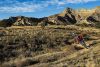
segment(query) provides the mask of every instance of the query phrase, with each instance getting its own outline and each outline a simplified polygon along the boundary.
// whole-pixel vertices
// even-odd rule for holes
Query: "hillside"
[[[0,67],[35,67],[64,67],[62,66],[74,67],[72,66],[76,67],[80,66],[80,67],[84,66],[85,67],[99,67],[100,65],[100,56],[99,58],[100,52],[100,44],[100,30],[93,27],[84,27],[72,25],[67,25],[69,26],[48,26],[44,28],[46,29],[41,29],[41,27],[39,26],[34,27],[30,26],[15,26],[9,27],[5,29],[5,28],[1,30],[2,34],[0,32],[0,63],[1,61]],[[73,38],[71,35],[71,32],[73,32],[77,34],[84,33],[84,37],[87,45],[90,45],[90,47],[91,48],[87,49],[82,46],[78,44],[74,43]]]

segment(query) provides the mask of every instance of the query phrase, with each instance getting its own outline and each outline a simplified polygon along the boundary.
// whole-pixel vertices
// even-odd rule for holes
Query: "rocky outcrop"
[[[91,23],[94,23],[96,27],[100,27],[100,7],[96,7],[95,12],[91,15],[88,17],[87,16],[87,21]]]
[[[18,16],[16,17],[10,17],[9,19],[5,19],[0,22],[1,25],[8,26],[13,26],[11,25],[16,26],[35,26],[45,18],[38,18],[26,17],[22,16]]]
[[[16,25],[19,26],[21,25],[22,26],[35,26],[40,22],[44,19],[43,18],[39,18],[38,20],[38,18],[26,17],[22,16],[18,16],[17,18],[16,16],[16,21],[12,24],[16,26]]]
[[[100,12],[96,12],[94,13],[86,19],[88,20],[86,21],[93,22],[100,22]]]
[[[48,17],[48,21],[53,23],[54,24],[58,25],[62,25],[75,24],[77,21],[75,17],[75,13],[73,9],[69,8],[66,8],[64,11],[59,14],[53,15]]]

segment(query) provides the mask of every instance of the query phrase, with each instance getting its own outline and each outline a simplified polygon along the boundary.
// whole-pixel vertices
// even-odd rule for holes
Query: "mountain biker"
[[[78,35],[74,33],[72,33],[72,36],[74,36],[75,42],[79,44],[80,44],[86,48],[88,48],[88,46],[87,46],[83,37],[83,34],[82,33]]]
[[[86,48],[88,48],[88,46],[87,46],[83,37],[83,34],[82,33],[78,35],[75,37],[76,42],[79,43]]]

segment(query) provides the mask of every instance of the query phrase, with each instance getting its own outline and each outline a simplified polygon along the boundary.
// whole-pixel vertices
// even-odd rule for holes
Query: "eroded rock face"
[[[98,12],[93,13],[91,16],[90,15],[87,19],[87,21],[92,22],[100,22],[100,13]]]
[[[100,29],[100,10],[99,12],[100,8],[96,8],[94,13],[88,17],[87,16],[87,21],[91,23],[94,23],[96,27],[99,27]]]
[[[6,26],[13,26],[11,25],[16,26],[35,26],[44,19],[42,18],[38,18],[26,17],[22,16],[18,16],[16,17],[10,17],[9,19],[5,19],[0,22],[1,23]]]
[[[12,24],[16,26],[16,25],[19,26],[35,26],[40,22],[44,19],[43,18],[39,18],[38,20],[38,18],[26,17],[22,16],[18,16],[17,18],[16,16],[16,21]]]
[[[70,8],[66,8],[64,11],[59,14],[53,15],[48,17],[48,21],[49,21],[57,25],[62,25],[75,24],[77,22],[75,16],[74,10]]]
[[[87,19],[87,21],[92,22],[100,22],[100,7],[96,7],[94,10],[95,10],[94,13],[91,14]]]

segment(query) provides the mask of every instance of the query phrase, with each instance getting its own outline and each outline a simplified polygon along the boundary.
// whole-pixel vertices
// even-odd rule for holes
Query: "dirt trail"
[[[77,51],[72,54],[63,56],[59,58],[58,58],[55,60],[48,63],[49,62],[45,62],[33,65],[27,67],[34,67],[32,66],[37,67],[45,67],[43,66],[52,67],[56,67],[54,66],[59,67],[74,67],[72,66],[77,67],[99,67],[100,65],[100,61],[99,63],[100,59],[100,48],[99,50],[100,46],[100,40],[98,39],[99,40],[94,40],[98,43],[93,45],[88,49],[84,48],[84,49]],[[57,52],[49,54],[41,55],[36,58],[40,58],[38,57],[44,58],[46,56],[47,57],[48,56],[49,57],[55,54],[56,57],[58,54],[63,55],[65,52],[65,55],[67,51],[63,52]],[[87,43],[95,41],[93,40],[91,41],[90,41]],[[45,60],[47,60],[46,57]]]
[[[70,55],[68,55],[64,57],[62,57],[53,62],[47,63],[49,62],[45,63],[41,63],[29,66],[27,67],[45,67],[43,66],[52,67],[56,67],[54,66],[59,67],[74,67],[72,66],[77,67],[99,67],[100,65],[100,48],[99,50],[100,46],[99,44],[100,44],[99,42],[98,44],[94,46],[89,48],[90,49],[84,49],[74,53]]]

